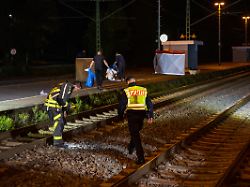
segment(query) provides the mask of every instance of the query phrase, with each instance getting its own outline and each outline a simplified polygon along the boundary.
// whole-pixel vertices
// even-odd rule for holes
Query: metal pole
[[[221,65],[221,6],[219,3],[218,8],[219,20],[217,21],[219,21],[218,36],[218,51],[219,55],[218,53],[219,57],[219,65]]]
[[[186,40],[190,40],[190,0],[187,0],[186,5]]]
[[[100,50],[101,48],[101,42],[100,29],[101,25],[100,27],[100,0],[96,0],[96,52]]]
[[[161,16],[160,12],[161,8],[161,2],[162,1],[158,0],[158,37],[157,35],[158,39],[157,37],[158,46],[158,50],[160,50],[161,45],[160,40],[161,26]]]
[[[245,20],[245,45],[248,45],[247,32],[247,17]]]

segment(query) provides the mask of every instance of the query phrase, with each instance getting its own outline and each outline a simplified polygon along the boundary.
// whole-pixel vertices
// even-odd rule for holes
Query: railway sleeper
[[[101,118],[105,119],[109,118],[109,116],[102,114],[96,114],[96,116]]]
[[[216,185],[217,181],[218,180],[211,180],[213,179],[207,180],[203,181],[205,180],[195,179],[197,180],[187,180],[182,183],[183,186],[188,187],[195,187],[193,186],[200,187],[211,187]]]
[[[185,166],[173,165],[168,162],[169,163],[161,164],[157,167],[157,171],[160,173],[165,171],[166,170],[173,170],[171,171],[175,170],[173,171],[187,172],[189,169],[186,167]]]
[[[182,171],[174,170],[168,169],[170,170],[161,171],[157,171],[157,176],[158,178],[167,179],[173,179],[178,180],[176,181],[183,179],[181,178],[185,178],[191,173],[188,171],[184,172]]]
[[[241,174],[240,172],[239,178],[242,180],[246,180],[250,181],[250,173],[242,172]]]
[[[192,148],[198,150],[196,149],[200,150],[198,151],[209,152],[215,149],[215,147],[211,146],[206,146],[198,144],[194,143],[196,144],[192,144]],[[218,152],[222,152],[221,153],[233,151],[233,152],[238,151],[242,148],[236,147],[223,147],[223,145],[219,146],[219,144],[216,151]]]
[[[3,151],[8,150],[13,148],[14,147],[0,145],[0,151]]]
[[[227,168],[226,166],[224,167],[207,167],[205,164],[204,166],[200,166],[196,168],[192,169],[192,173],[197,174],[201,174],[199,173],[203,174],[207,173],[208,174],[223,174]]]
[[[247,173],[250,174],[250,166],[249,165],[245,166],[246,165],[242,166],[241,170],[242,170],[243,173]],[[248,163],[247,162],[247,164],[248,164]]]
[[[234,142],[207,142],[200,140],[194,143],[197,145],[211,147],[211,146],[226,147],[238,147],[235,145],[242,146],[246,144],[246,142],[238,142],[240,141]]]
[[[87,122],[79,120],[75,120],[75,122],[67,122],[67,125],[73,126],[77,126],[82,127],[80,126],[89,125],[93,123],[91,122]]]
[[[93,122],[91,119],[82,117],[83,118],[81,118],[83,122]]]
[[[183,151],[181,152],[175,156],[173,157],[175,158],[179,158],[185,160],[187,160],[190,161],[188,160],[193,161],[203,161],[204,160],[204,156],[198,155],[189,154]]]
[[[235,138],[229,139],[227,139],[227,142],[223,141],[223,139],[219,140],[219,139],[214,140],[216,139],[212,139],[204,137],[205,138],[201,138],[198,142],[201,142],[208,143],[206,142],[211,143],[219,144],[217,143],[231,144],[246,143],[248,140],[248,138],[234,139]]]
[[[20,142],[27,143],[29,143],[35,140],[36,140],[36,139],[28,137],[24,137],[18,136],[14,139]]]
[[[12,140],[4,140],[6,141],[1,141],[1,143],[3,146],[7,146],[12,147],[18,146],[24,143]]]
[[[223,128],[225,129],[220,128],[216,127],[218,128],[214,128],[211,132],[218,134],[227,134],[225,135],[229,134],[233,134],[237,129],[237,128],[232,129],[230,128],[231,129],[227,128]]]
[[[219,142],[223,141],[222,136],[219,136],[215,135],[217,136],[210,134],[208,134],[200,138],[200,140],[214,141],[218,141]]]
[[[193,172],[188,176],[186,180],[192,180],[203,181],[218,180],[222,177],[223,173],[216,174],[202,173],[196,172],[198,173],[192,173],[195,171],[191,171]]]
[[[183,147],[183,144],[182,147],[181,147],[183,151],[187,152],[189,155],[189,153],[192,154],[199,156],[198,155],[200,156],[204,156],[205,154],[203,152],[199,151],[196,150],[191,147]]]
[[[234,159],[237,156],[235,155],[231,155],[231,153],[228,157],[228,155],[222,155],[224,154],[217,156],[219,155],[213,156],[215,155],[192,155],[188,153],[184,152],[180,153],[180,154],[184,159],[189,160],[198,160],[202,161],[209,160],[218,160],[225,161]]]
[[[176,157],[172,160],[177,164],[175,165],[180,165],[188,167],[199,166],[201,163],[201,161],[197,161],[187,160],[183,160],[183,158],[179,157],[181,158]]]
[[[150,180],[148,179],[142,179],[136,184],[140,187],[151,186],[174,186],[178,185],[178,182],[175,181],[177,180],[165,179],[151,178]]]

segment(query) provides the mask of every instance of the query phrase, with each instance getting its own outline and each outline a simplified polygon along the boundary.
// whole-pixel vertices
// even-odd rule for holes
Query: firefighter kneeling
[[[135,78],[131,77],[127,77],[126,81],[128,84],[128,88],[124,89],[124,91],[122,95],[119,103],[118,114],[120,119],[123,118],[125,110],[126,110],[128,122],[128,125],[131,138],[130,142],[128,146],[128,150],[129,154],[133,154],[134,148],[136,151],[137,159],[136,163],[141,164],[145,163],[143,147],[142,146],[140,136],[140,131],[143,127],[143,122],[145,117],[149,118],[148,119],[148,123],[151,124],[153,121],[153,105],[150,99],[147,94],[147,89],[143,87],[139,86],[136,85],[136,83]]]
[[[50,91],[44,105],[46,106],[46,109],[48,113],[50,121],[53,126],[49,129],[53,131],[53,145],[56,146],[60,147],[64,147],[64,143],[62,137],[62,135],[65,123],[66,123],[66,119],[65,118],[70,108],[70,104],[66,101],[69,99],[72,92],[81,89],[81,83],[77,81],[73,83],[73,84],[69,82],[60,83]]]

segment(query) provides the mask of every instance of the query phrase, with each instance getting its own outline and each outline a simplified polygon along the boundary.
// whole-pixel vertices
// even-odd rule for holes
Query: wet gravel
[[[34,148],[33,150],[28,150],[6,161],[4,167],[0,167],[0,173],[2,168],[9,167],[13,169],[6,169],[7,173],[5,178],[0,177],[1,181],[7,177],[9,184],[15,183],[15,179],[19,181],[19,186],[25,186],[29,178],[34,175],[31,186],[37,182],[41,182],[45,186],[50,186],[49,182],[60,184],[55,186],[67,186],[68,183],[74,186],[83,186],[88,185],[93,186],[101,180],[106,180],[117,174],[123,169],[127,167],[128,160],[136,160],[136,154],[129,155],[127,149],[127,145],[129,141],[129,134],[127,129],[126,122],[118,124],[118,127],[111,132],[98,136],[94,139],[87,137],[83,134],[77,136],[72,140],[68,144],[70,148],[66,150],[57,149],[50,146]],[[239,80],[239,85],[232,88],[227,85],[222,85],[219,90],[211,90],[207,92],[188,99],[178,105],[172,105],[161,108],[157,111],[158,117],[152,125],[145,124],[144,128],[141,132],[145,156],[149,155],[164,143],[168,143],[180,134],[204,120],[210,115],[218,112],[231,105],[247,93],[250,93],[250,88],[246,82]],[[16,171],[20,170],[27,174],[19,176],[18,172],[12,172],[14,167]],[[56,176],[59,172],[62,179],[50,177],[49,176]],[[8,187],[7,183],[0,182],[0,186],[4,185]],[[49,180],[44,180],[47,176]],[[40,181],[47,181],[43,183]]]
[[[62,171],[70,174],[82,176],[86,176],[91,178],[95,178],[103,180],[107,179],[111,177],[115,174],[120,172],[124,168],[122,164],[115,158],[109,157],[111,156],[89,150],[88,151],[71,148],[67,149],[61,149],[55,148],[51,146],[45,147],[39,147],[32,150],[27,150],[23,153],[12,158],[6,163],[12,165],[19,163],[25,168],[31,168],[39,170],[47,171],[51,169],[58,171]]]

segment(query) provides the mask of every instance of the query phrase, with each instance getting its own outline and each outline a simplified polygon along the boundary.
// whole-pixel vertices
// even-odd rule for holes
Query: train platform
[[[35,106],[36,105],[42,104],[46,96],[44,93],[48,93],[52,87],[61,82],[66,80],[73,81],[76,75],[68,75],[57,76],[41,77],[32,77],[18,78],[10,80],[0,80],[0,112],[5,111],[18,109]],[[130,75],[134,76],[139,84],[144,82],[148,82],[165,81],[179,78],[180,76],[171,75],[155,74],[154,69],[149,67],[150,68],[132,69],[127,69],[126,74],[127,76]],[[199,65],[199,73],[204,73],[210,71],[216,71],[235,68],[237,67],[248,66],[250,65],[250,63],[239,63],[227,62],[220,65],[216,63],[204,64]],[[85,88],[76,93],[80,96],[96,93],[103,92],[108,90],[112,88],[112,86],[120,87],[122,88],[126,83],[117,81],[111,81],[105,80],[103,85],[105,89],[102,91],[98,90],[96,87],[89,88]],[[190,75],[188,71],[186,71],[186,76]]]

